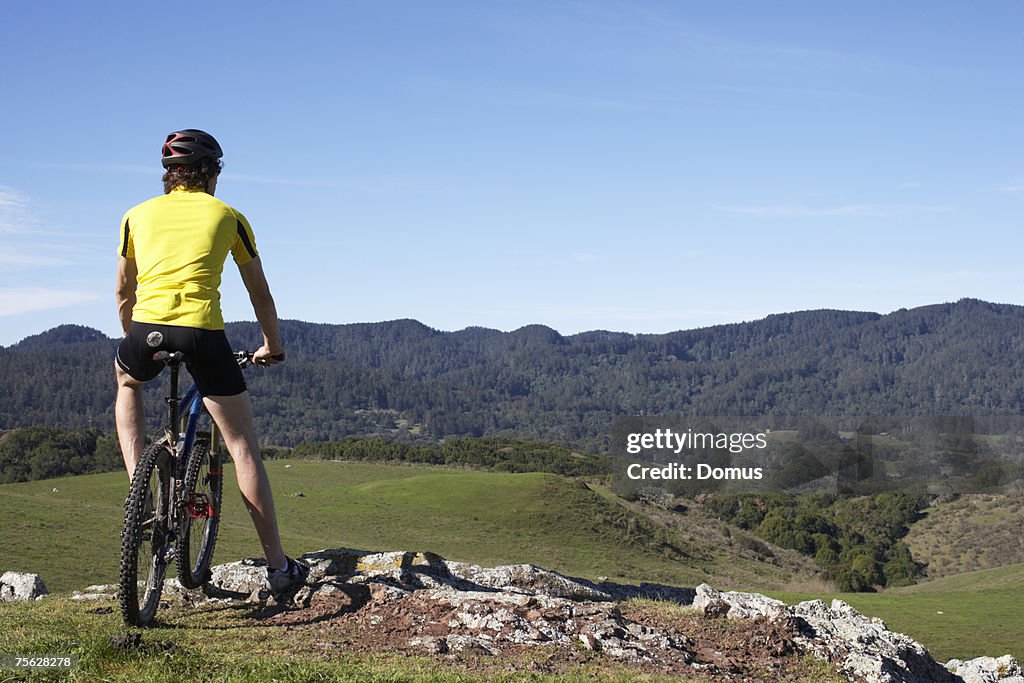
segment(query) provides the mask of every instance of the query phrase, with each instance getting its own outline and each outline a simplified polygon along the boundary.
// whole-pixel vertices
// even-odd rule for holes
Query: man
[[[268,581],[276,598],[293,591],[303,584],[310,568],[286,556],[281,544],[270,483],[261,459],[245,382],[225,335],[219,292],[223,267],[229,252],[237,265],[263,333],[263,346],[253,355],[256,363],[270,366],[284,360],[277,313],[248,222],[241,213],[214,197],[221,166],[222,148],[212,136],[200,130],[188,129],[169,133],[162,148],[164,194],[131,208],[122,219],[116,289],[118,312],[125,336],[117,350],[115,369],[118,385],[115,412],[119,443],[130,478],[146,444],[141,386],[158,375],[164,366],[152,358],[157,349],[184,352],[189,359],[188,368],[234,462],[238,486],[262,544],[268,564]],[[162,338],[155,349],[146,341]]]

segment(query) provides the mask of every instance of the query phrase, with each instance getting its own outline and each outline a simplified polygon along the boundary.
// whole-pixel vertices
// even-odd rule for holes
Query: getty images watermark
[[[650,431],[627,431],[625,450],[628,455],[638,456],[647,453],[653,455],[670,453],[674,456],[718,450],[734,454],[739,454],[751,449],[766,449],[768,445],[768,433],[696,431],[691,427],[681,432],[668,427],[657,427]],[[661,464],[645,464],[640,461],[626,464],[626,476],[632,480],[762,480],[764,475],[763,467],[740,467],[718,466],[708,462],[702,462],[695,458],[690,466],[678,461],[672,461]]]
[[[653,489],[685,497],[713,491],[740,492],[866,494],[887,491],[939,489],[953,493],[996,490],[1020,484],[1024,470],[1024,419],[1016,416],[884,416],[658,417],[641,416],[618,418],[612,428],[613,484],[618,493],[627,495]]]

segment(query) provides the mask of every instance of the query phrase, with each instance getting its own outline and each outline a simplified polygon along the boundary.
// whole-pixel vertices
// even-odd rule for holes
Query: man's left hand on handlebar
[[[273,351],[265,345],[253,354],[253,362],[257,365],[262,366],[275,365],[284,361],[285,357],[284,351],[279,349]]]

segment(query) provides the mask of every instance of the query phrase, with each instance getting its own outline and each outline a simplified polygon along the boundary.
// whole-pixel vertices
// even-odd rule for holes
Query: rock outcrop
[[[459,653],[486,657],[541,646],[565,653],[594,652],[625,663],[660,671],[686,672],[724,680],[746,680],[743,658],[757,658],[756,671],[771,671],[773,680],[795,680],[783,660],[795,661],[807,654],[826,662],[851,681],[870,683],[1024,683],[1019,665],[1011,656],[938,664],[922,645],[905,635],[890,631],[881,620],[866,617],[842,601],[810,601],[791,606],[759,594],[718,591],[704,584],[692,590],[651,584],[630,587],[605,581],[598,584],[526,564],[487,568],[445,559],[430,553],[399,552],[375,553],[342,548],[321,550],[301,557],[312,566],[308,583],[295,597],[295,609],[279,610],[268,617],[284,624],[318,623],[347,620],[388,647],[431,655]],[[214,567],[212,581],[201,591],[186,591],[173,579],[166,583],[164,593],[194,604],[210,601],[244,601],[260,604],[268,599],[265,562],[246,560]],[[723,619],[754,634],[733,656],[707,646],[700,637],[715,631],[714,622]],[[623,600],[645,597],[689,606],[690,623],[646,617]],[[92,590],[75,596],[80,599],[114,597],[113,586],[92,586]]]
[[[840,600],[834,600],[830,606],[819,600],[803,602],[791,607],[781,602],[759,594],[717,591],[709,586],[700,585],[693,605],[706,616],[733,619],[764,619],[778,623],[785,623],[801,649],[834,664],[838,670],[852,680],[885,683],[930,682],[941,683],[961,681],[959,676],[935,661],[923,646],[904,634],[890,631],[881,619],[867,617]],[[1009,676],[995,681],[1013,679]]]

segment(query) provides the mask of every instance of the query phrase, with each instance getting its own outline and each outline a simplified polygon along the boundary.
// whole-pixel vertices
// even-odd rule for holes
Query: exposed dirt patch
[[[527,598],[512,607],[488,605],[484,602],[449,604],[429,594],[401,594],[388,586],[373,584],[325,595],[315,594],[308,607],[288,609],[268,606],[252,617],[251,623],[305,629],[304,639],[326,655],[341,653],[373,654],[383,651],[435,659],[440,663],[480,674],[511,670],[558,674],[587,664],[611,671],[631,671],[717,681],[806,681],[810,666],[819,677],[821,668],[807,662],[784,625],[761,620],[740,622],[708,618],[692,610],[646,602],[581,605],[570,614],[562,605],[545,605]],[[520,625],[515,616],[537,626],[531,642],[518,644],[516,630]],[[559,637],[559,625],[575,637]],[[551,625],[552,637],[544,638],[545,625]]]

